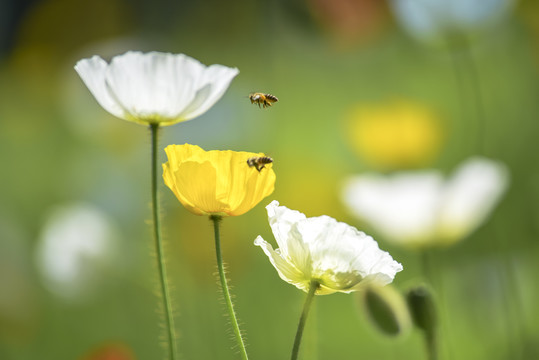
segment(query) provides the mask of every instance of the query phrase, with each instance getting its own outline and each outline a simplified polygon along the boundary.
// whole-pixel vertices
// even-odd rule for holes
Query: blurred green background
[[[449,171],[469,156],[480,154],[505,162],[511,173],[511,186],[488,222],[467,239],[450,248],[433,251],[443,324],[442,359],[539,359],[538,256],[539,194],[538,137],[539,4],[534,0],[521,0],[501,19],[469,34],[466,50],[417,40],[401,28],[387,2],[376,0],[186,1],[108,0],[2,0],[0,7],[0,360],[71,359],[164,359],[164,347],[157,275],[150,228],[149,130],[112,117],[99,106],[72,68],[77,60],[97,54],[107,59],[128,50],[161,51],[187,54],[207,64],[217,63],[241,69],[225,96],[201,118],[163,129],[161,147],[188,142],[205,148],[265,152],[275,159],[276,191],[246,215],[222,221],[223,251],[250,355],[255,360],[288,358],[305,294],[281,280],[253,240],[259,235],[274,243],[264,208],[272,199],[311,216],[327,214],[368,232],[405,267],[393,284],[402,291],[424,278],[418,254],[394,247],[348,213],[339,198],[344,177],[364,172],[433,167]],[[187,212],[162,184],[163,225],[182,359],[237,359],[217,283],[211,222]],[[335,294],[316,298],[300,353],[304,359],[425,359],[421,334],[416,330],[395,339],[380,334],[367,320],[356,295]],[[414,104],[435,115],[441,131],[424,135],[435,144],[422,150],[430,153],[416,162],[384,161],[360,154],[347,128],[351,112],[363,106],[384,106],[396,101]],[[69,213],[74,206],[92,210],[106,226],[106,242],[71,261],[63,259],[71,253],[61,246],[46,248],[46,240],[60,212]],[[270,110],[250,105],[247,95],[254,91],[270,92],[280,99]],[[60,273],[46,272],[56,263]]]

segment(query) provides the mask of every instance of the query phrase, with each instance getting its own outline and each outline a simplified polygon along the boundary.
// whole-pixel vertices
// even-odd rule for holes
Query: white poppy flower
[[[327,216],[308,218],[303,214],[279,205],[278,201],[273,201],[266,207],[270,224],[279,248],[274,251],[271,245],[258,236],[254,243],[264,251],[282,279],[304,291],[308,292],[312,280],[316,281],[320,284],[316,294],[321,295],[337,292],[347,293],[358,290],[364,285],[373,281],[383,286],[392,282],[397,272],[402,271],[402,265],[392,259],[389,253],[380,250],[376,241],[369,236],[346,224]]]
[[[207,67],[196,60],[183,54],[173,54],[156,52],[144,53],[131,51],[122,55],[114,57],[110,64],[98,56],[81,60],[76,64],[75,69],[100,105],[111,114],[119,118],[143,124],[157,123],[161,125],[168,125],[192,119],[204,113],[220,99],[233,79],[239,73],[238,69],[216,64]]]
[[[457,32],[466,32],[485,25],[491,22],[495,22],[507,15],[512,8],[515,0],[482,0],[480,1],[468,0],[392,0],[389,3],[396,17],[403,27],[413,35],[423,40],[429,40],[439,38]]]
[[[461,165],[450,179],[445,180],[441,172],[434,170],[401,173],[390,176],[375,174],[366,174],[350,178],[345,185],[343,193],[343,200],[354,213],[391,241],[405,245],[420,247],[453,243],[467,236],[486,219],[501,197],[507,187],[508,175],[505,166],[497,162],[482,158],[472,158]]]

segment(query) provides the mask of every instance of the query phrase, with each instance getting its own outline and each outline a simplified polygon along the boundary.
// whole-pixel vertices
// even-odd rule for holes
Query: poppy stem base
[[[291,358],[291,360],[295,360],[298,358],[299,350],[303,332],[308,314],[316,291],[320,285],[318,281],[312,279],[309,289],[304,305],[303,310],[299,322],[298,327],[295,338]]]
[[[219,227],[222,217],[217,215],[211,215],[210,218],[214,224],[215,244],[217,263],[220,281],[230,320],[237,343],[243,360],[248,360],[246,349],[238,323],[235,313],[228,286],[223,262],[222,258]]]

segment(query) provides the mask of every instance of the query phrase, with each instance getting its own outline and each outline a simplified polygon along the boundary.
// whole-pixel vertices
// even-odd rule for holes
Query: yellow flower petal
[[[254,156],[265,156],[263,154],[229,151],[206,151],[195,145],[183,144],[185,145],[170,145],[165,149],[169,161],[163,165],[163,176],[165,183],[174,193],[180,202],[190,211],[198,215],[209,215],[234,216],[240,215],[248,211],[258,204],[261,200],[273,192],[276,177],[271,165],[267,164],[261,171],[247,165],[247,159]]]

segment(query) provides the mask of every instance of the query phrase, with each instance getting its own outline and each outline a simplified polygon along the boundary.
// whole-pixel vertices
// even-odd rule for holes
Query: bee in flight
[[[273,159],[269,157],[265,156],[259,157],[255,156],[247,159],[247,163],[249,167],[253,167],[254,166],[258,171],[259,172],[264,168],[266,164],[269,164],[273,162]]]
[[[257,92],[258,93],[252,93],[248,96],[252,104],[258,104],[258,106],[262,105],[264,108],[273,106],[271,105],[279,100],[278,99],[278,98],[270,94],[266,94]]]

